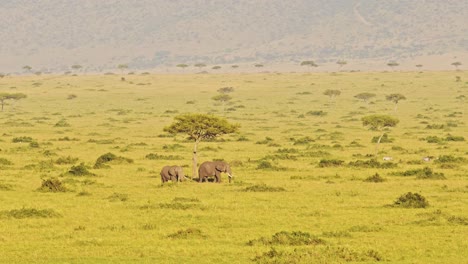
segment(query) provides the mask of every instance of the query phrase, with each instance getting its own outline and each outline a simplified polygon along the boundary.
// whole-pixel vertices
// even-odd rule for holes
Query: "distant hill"
[[[115,68],[117,64],[126,63],[133,69],[147,69],[173,66],[180,63],[193,64],[199,62],[210,64],[246,64],[259,63],[296,65],[303,60],[314,60],[320,64],[334,63],[338,59],[363,62],[408,61],[416,63],[419,58],[427,65],[438,62],[423,58],[447,58],[444,67],[451,67],[449,62],[464,59],[468,53],[468,0],[399,0],[387,1],[365,0],[236,0],[147,0],[129,1],[107,0],[98,1],[92,0],[67,1],[63,0],[1,0],[0,5],[0,57],[0,72],[22,71],[22,65],[30,65],[36,70],[66,71],[72,64],[79,64],[89,71],[99,71]]]

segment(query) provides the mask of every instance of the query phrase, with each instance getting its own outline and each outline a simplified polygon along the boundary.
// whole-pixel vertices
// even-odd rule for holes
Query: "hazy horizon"
[[[62,72],[77,64],[83,66],[83,71],[98,72],[115,69],[120,64],[127,64],[131,70],[178,71],[176,65],[183,63],[193,66],[188,71],[211,70],[211,66],[222,65],[221,71],[231,70],[227,65],[238,64],[244,71],[273,70],[301,70],[300,61],[313,60],[320,66],[313,70],[337,70],[336,60],[345,60],[349,64],[343,69],[352,70],[376,70],[388,68],[385,63],[393,60],[399,63],[401,69],[416,69],[415,64],[422,64],[424,69],[443,70],[454,69],[453,62],[462,62],[462,67],[468,56],[468,18],[464,14],[468,13],[468,1],[399,1],[295,0],[286,2],[278,0],[238,1],[212,1],[208,0],[180,1],[144,0],[136,2],[108,0],[99,2],[89,0],[77,1],[43,0],[37,1],[22,0],[18,1],[1,1],[0,6],[0,22],[4,25],[0,31],[0,37],[4,40],[0,49],[0,73],[22,73],[25,65],[32,66],[32,71],[53,72]],[[206,63],[206,68],[193,68],[196,63]],[[255,68],[254,64],[265,65],[262,69]]]

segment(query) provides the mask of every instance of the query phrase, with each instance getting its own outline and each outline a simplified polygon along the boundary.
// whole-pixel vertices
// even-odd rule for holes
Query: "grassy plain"
[[[6,107],[0,116],[0,188],[0,263],[370,263],[381,261],[392,263],[462,263],[468,259],[468,144],[467,108],[468,72],[386,72],[382,73],[285,73],[202,75],[126,75],[123,82],[120,75],[86,76],[48,76],[6,77],[0,80],[0,92],[20,92],[29,97]],[[199,146],[199,162],[215,159],[230,161],[235,177],[235,183],[229,184],[224,174],[222,184],[186,182],[161,186],[159,171],[164,165],[179,164],[190,175],[192,143],[182,135],[173,137],[164,133],[163,128],[172,122],[175,115],[188,112],[213,113],[241,125],[239,134],[225,136],[214,142],[202,142]],[[381,143],[378,155],[374,158],[375,144],[370,140],[379,134],[362,126],[361,118],[370,114],[388,114],[398,118],[401,123],[387,132],[393,143]],[[430,204],[425,208],[403,208],[391,206],[397,198],[409,192],[420,193]],[[226,113],[211,98],[220,87],[234,86],[233,99],[226,107]],[[375,160],[383,164],[382,156],[391,156],[396,167],[386,169],[349,166],[349,162]],[[134,161],[109,163],[110,168],[92,169],[97,157],[110,152]],[[68,188],[66,192],[39,191],[42,181],[55,176]],[[402,176],[406,171],[427,167],[447,179],[418,179],[416,175]],[[95,176],[73,176],[67,171],[83,162]],[[408,98],[400,102],[396,113],[392,103],[385,100],[385,94],[400,93]],[[352,96],[362,92],[376,93],[371,103],[363,103]],[[322,94],[327,89],[339,89],[342,94],[332,101]],[[343,161],[338,167],[318,167],[322,159]],[[363,180],[377,173],[387,181],[378,183]],[[420,160],[426,156],[455,158],[433,160],[427,163]],[[447,141],[448,135],[464,137],[465,141]],[[33,142],[12,142],[21,137],[31,137]],[[437,136],[436,144],[427,142],[429,136]],[[149,153],[158,154],[155,159],[146,158]],[[57,162],[61,157],[69,164]]]

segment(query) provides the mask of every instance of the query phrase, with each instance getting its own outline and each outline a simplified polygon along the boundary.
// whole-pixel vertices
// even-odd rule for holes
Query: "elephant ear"
[[[176,171],[174,167],[171,167],[168,172],[169,172],[169,175],[174,176],[176,176]]]
[[[221,164],[217,164],[215,168],[217,168],[215,169],[221,172],[224,172],[225,170],[225,166]]]

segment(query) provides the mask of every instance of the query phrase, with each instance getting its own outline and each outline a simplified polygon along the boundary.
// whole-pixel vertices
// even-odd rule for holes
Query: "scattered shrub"
[[[429,204],[425,197],[417,193],[413,193],[409,192],[401,196],[395,201],[393,206],[397,207],[410,208],[425,208],[429,206]]]
[[[327,114],[328,113],[321,110],[317,110],[319,111],[310,111],[306,113],[306,115],[315,116],[326,116]]]
[[[397,164],[390,162],[379,163],[376,159],[370,159],[370,160],[363,161],[365,160],[358,160],[353,162],[349,162],[349,166],[351,167],[370,168],[377,168],[386,169],[393,168],[397,167]]]
[[[248,192],[282,192],[287,190],[282,187],[277,187],[267,186],[267,185],[262,183],[262,184],[253,185],[253,186],[246,187],[243,191]]]
[[[324,244],[325,241],[317,237],[313,236],[306,232],[297,231],[293,232],[282,231],[272,235],[271,239],[264,237],[258,238],[260,239],[251,240],[246,244],[250,246],[257,245],[287,245],[292,246],[311,245],[315,245]]]
[[[186,148],[182,145],[178,144],[173,144],[169,145],[163,145],[163,147],[161,147],[165,150],[168,150],[173,151],[178,149],[182,149]]]
[[[190,239],[199,238],[203,238],[207,237],[202,233],[202,231],[196,228],[190,228],[186,229],[180,230],[167,236],[168,238],[177,239],[185,239],[192,238]]]
[[[163,203],[159,204],[159,208],[164,209],[182,210],[195,209],[203,209],[198,203],[194,203],[178,202],[173,202],[171,203]]]
[[[70,175],[77,176],[93,176],[96,174],[91,173],[88,169],[83,163],[78,164],[80,165],[72,166],[68,172]]]
[[[450,134],[449,133],[445,139],[447,141],[465,141],[464,137],[462,136],[454,136]]]
[[[6,166],[10,165],[12,165],[14,164],[10,161],[4,158],[0,158],[0,165],[8,165]]]
[[[306,145],[310,143],[310,142],[314,142],[316,141],[311,138],[307,136],[305,137],[304,137],[297,139],[292,138],[293,143],[294,141],[293,145]]]
[[[54,126],[55,127],[68,127],[72,126],[64,119],[62,119],[58,121]]]
[[[444,142],[444,139],[436,136],[428,136],[425,140],[429,143],[435,143],[439,144]]]
[[[445,125],[443,124],[433,124],[432,125],[428,125],[427,124],[426,129],[444,129]]]
[[[423,167],[425,168],[419,169],[408,170],[401,173],[399,173],[399,175],[404,176],[416,176],[416,178],[421,179],[446,179],[443,173],[439,173],[433,172],[433,170],[432,169],[428,167]]]
[[[21,137],[16,137],[12,139],[12,142],[15,143],[30,143],[34,141],[33,138],[25,136]]]
[[[267,144],[273,141],[273,139],[269,137],[266,137],[265,139],[261,141],[258,141],[254,144]]]
[[[0,211],[0,217],[7,218],[23,219],[28,218],[50,218],[61,217],[61,215],[53,210],[51,209],[43,209],[43,210],[31,208],[24,208],[20,209],[16,209],[7,211]]]
[[[377,183],[386,181],[386,179],[382,177],[377,173],[373,174],[375,175],[369,177],[364,180],[364,182],[372,182]]]
[[[270,170],[281,171],[285,170],[285,168],[273,165],[271,162],[265,160],[261,160],[263,161],[260,161],[256,168],[258,171],[259,169],[266,170]]]
[[[105,168],[109,167],[106,163],[114,162],[121,163],[133,163],[133,160],[128,158],[126,158],[119,156],[114,155],[116,154],[111,153],[107,153],[102,155],[97,159],[93,168],[96,169]]]
[[[458,163],[465,162],[466,160],[466,159],[462,157],[458,157],[451,155],[442,155],[434,162],[439,163]]]
[[[13,186],[9,184],[6,184],[0,183],[0,191],[9,191],[13,190]]]
[[[74,164],[80,159],[69,156],[65,156],[67,157],[62,157],[58,158],[55,162],[55,164],[61,165],[66,164]]]
[[[59,179],[55,178],[51,178],[49,179],[43,180],[41,186],[38,190],[44,192],[66,192],[67,190],[67,189]]]
[[[112,144],[116,142],[112,139],[103,139],[99,140],[93,139],[89,139],[88,141],[89,143],[104,144]]]
[[[248,138],[244,136],[240,136],[236,141],[242,142],[249,141],[249,139]]]
[[[380,143],[391,143],[395,140],[390,138],[389,138],[387,133],[384,133],[381,139]],[[371,142],[373,143],[377,143],[380,137],[381,136],[376,136],[372,138]]]
[[[116,201],[120,201],[124,202],[128,200],[128,195],[126,194],[118,193],[114,193],[108,197],[107,198],[109,201],[114,202]]]
[[[331,159],[323,159],[319,162],[318,166],[322,168],[329,167],[338,167],[343,165],[344,163],[344,161],[343,160]]]
[[[67,97],[67,100],[71,100],[77,98],[77,95],[73,94],[69,94]]]
[[[182,160],[183,158],[182,156],[176,155],[160,155],[156,153],[150,153],[146,155],[145,158],[151,160]]]

